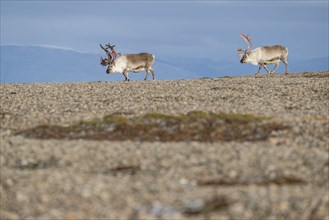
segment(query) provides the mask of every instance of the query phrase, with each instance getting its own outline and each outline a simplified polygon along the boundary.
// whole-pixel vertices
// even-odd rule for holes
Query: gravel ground
[[[71,83],[0,84],[1,178],[0,184],[1,208],[1,219],[129,219],[188,219],[192,218],[227,219],[329,219],[329,76],[327,72],[293,73],[288,75],[229,77],[209,79],[162,81],[100,82]],[[76,139],[33,139],[17,133],[40,125],[55,126],[71,126],[78,123],[101,119],[105,116],[118,114],[131,118],[153,112],[163,113],[171,115],[187,114],[192,111],[223,113],[246,114],[264,117],[290,128],[272,132],[269,138],[259,141],[229,141],[199,142],[186,140],[181,142],[139,141],[128,140],[118,141]]]

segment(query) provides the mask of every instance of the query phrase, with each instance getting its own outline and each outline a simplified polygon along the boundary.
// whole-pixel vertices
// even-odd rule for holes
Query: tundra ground
[[[6,84],[0,84],[1,178],[0,184],[1,207],[1,219],[25,219],[29,218],[56,219],[181,219],[198,218],[221,219],[329,219],[329,72],[310,72],[256,77],[252,76],[170,81],[154,81]]]

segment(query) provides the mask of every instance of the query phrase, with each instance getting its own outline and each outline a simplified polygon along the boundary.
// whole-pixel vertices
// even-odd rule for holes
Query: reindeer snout
[[[240,63],[244,63],[243,58],[242,60],[241,58]]]

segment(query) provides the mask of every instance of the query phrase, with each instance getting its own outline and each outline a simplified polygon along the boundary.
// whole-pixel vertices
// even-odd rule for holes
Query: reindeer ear
[[[239,58],[241,58],[245,55],[243,54],[239,54],[241,53],[238,54]]]

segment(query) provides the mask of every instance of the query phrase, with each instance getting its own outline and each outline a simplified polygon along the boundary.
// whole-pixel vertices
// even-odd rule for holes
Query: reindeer
[[[266,70],[267,70],[268,74],[273,74],[278,67],[281,60],[285,64],[286,70],[285,74],[288,74],[288,60],[287,62],[288,49],[285,47],[281,45],[266,46],[258,47],[252,50],[250,50],[252,47],[251,39],[248,35],[242,34],[240,34],[240,37],[247,43],[248,47],[246,50],[241,49],[243,48],[238,48],[238,56],[241,58],[240,63],[249,63],[253,65],[259,65],[259,67],[258,71],[256,74],[258,76],[263,66]],[[275,66],[271,72],[267,67],[266,64],[275,64]]]
[[[110,74],[111,73],[121,73],[125,76],[125,81],[129,81],[130,80],[128,74],[130,72],[135,72],[135,73],[139,72],[146,71],[146,75],[144,79],[146,81],[150,71],[152,73],[153,79],[154,80],[156,79],[152,65],[153,65],[155,58],[155,56],[151,54],[147,53],[131,54],[126,54],[121,56],[117,58],[113,58],[117,56],[116,55],[112,56],[112,53],[107,50],[108,49],[104,47],[100,44],[101,48],[107,53],[108,57],[107,59],[106,59],[102,57],[100,58],[101,62],[101,65],[106,66],[108,66],[106,73]],[[105,45],[108,46],[110,45]],[[113,47],[116,45],[112,46]]]

